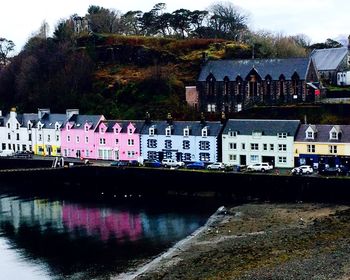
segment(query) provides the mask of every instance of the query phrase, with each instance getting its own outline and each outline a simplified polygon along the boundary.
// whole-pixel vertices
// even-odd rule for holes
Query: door
[[[114,153],[114,158],[115,160],[119,160],[119,150],[116,150]]]
[[[48,155],[51,156],[52,152],[52,148],[49,144],[47,147],[47,149]]]
[[[240,155],[240,165],[246,165],[246,155]]]
[[[81,157],[81,152],[82,151],[78,150],[76,152],[76,157],[79,158]]]

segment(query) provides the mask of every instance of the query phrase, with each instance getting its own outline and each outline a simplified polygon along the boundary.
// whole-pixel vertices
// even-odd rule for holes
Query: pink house
[[[95,135],[94,131],[98,124],[105,119],[103,115],[79,115],[79,110],[67,110],[67,114],[68,120],[65,124],[61,131],[61,149],[63,156],[68,157],[80,158],[95,159],[97,158],[95,143]]]
[[[123,160],[121,161],[139,160],[140,156],[140,132],[144,123],[144,121],[111,120],[107,121],[103,119],[98,125],[95,130],[95,143],[97,159],[110,160]]]

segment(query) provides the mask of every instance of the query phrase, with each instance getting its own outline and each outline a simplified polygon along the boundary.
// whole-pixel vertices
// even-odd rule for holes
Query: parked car
[[[0,156],[6,157],[7,156],[11,156],[15,153],[11,150],[1,150],[0,152]]]
[[[301,165],[303,166],[296,167],[292,169],[291,173],[294,175],[301,175],[306,174],[308,175],[313,173],[313,168],[309,165]]]
[[[212,164],[209,164],[207,167],[208,170],[224,170],[225,168],[225,164],[221,162],[216,162]]]
[[[163,159],[162,161],[162,165],[165,167],[181,167],[185,166],[185,163],[183,162],[172,159]]]
[[[194,162],[189,164],[188,163],[186,167],[189,169],[205,169],[205,164],[203,162],[199,161],[196,162]]]
[[[33,153],[25,151],[19,151],[15,152],[12,156],[15,158],[22,158],[29,159],[33,157]]]
[[[258,163],[250,165],[247,166],[247,171],[254,171],[265,172],[273,169],[273,166],[268,163],[264,162],[262,163]]]
[[[349,168],[343,165],[341,165],[337,167],[332,167],[326,166],[320,169],[319,170],[319,174],[324,175],[347,175],[349,172]]]
[[[140,165],[140,163],[136,160],[130,160],[128,163],[129,166],[139,167]]]
[[[157,167],[162,167],[161,161],[160,163],[158,160],[144,160],[144,161],[143,165],[147,167],[154,167],[159,168]]]
[[[115,161],[111,162],[110,166],[119,167],[124,167],[128,166],[128,162],[126,161]]]

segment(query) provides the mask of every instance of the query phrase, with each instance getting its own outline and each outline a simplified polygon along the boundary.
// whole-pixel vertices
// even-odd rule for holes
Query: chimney
[[[225,112],[221,112],[221,124],[225,124],[226,122],[226,117]]]
[[[69,119],[75,114],[79,115],[79,109],[67,109],[66,112],[66,118]]]
[[[348,47],[347,45],[349,52],[350,50],[350,34],[348,37]]]
[[[307,117],[308,116],[304,115],[304,123],[306,126],[307,122]]]
[[[50,114],[50,109],[40,109],[39,107],[38,112],[38,118],[41,119],[44,115],[45,113]]]
[[[204,114],[205,113],[201,112],[200,123],[201,125],[205,126],[206,125],[205,116],[204,118]]]
[[[150,125],[151,123],[150,113],[148,112],[146,112],[145,117],[145,124]]]
[[[168,112],[167,117],[167,119],[166,120],[168,124],[168,125],[172,125],[173,123],[173,119],[170,112],[169,114]]]
[[[10,111],[10,118],[16,118],[17,116],[16,108],[14,107],[12,107]]]

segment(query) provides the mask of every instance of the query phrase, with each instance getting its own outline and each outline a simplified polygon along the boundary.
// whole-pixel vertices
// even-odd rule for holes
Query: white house
[[[9,152],[26,151],[33,151],[33,146],[35,141],[33,135],[33,127],[38,120],[38,114],[17,114],[16,109],[12,108],[9,114],[1,118],[0,133],[0,154],[5,154]]]
[[[293,143],[300,124],[300,120],[262,120],[240,119],[229,119],[222,134],[222,156],[224,164],[235,165],[246,165],[263,162],[270,162],[273,166],[282,168],[284,167],[289,168],[294,166],[294,162]]]

